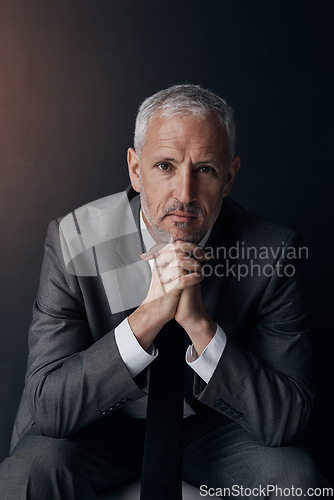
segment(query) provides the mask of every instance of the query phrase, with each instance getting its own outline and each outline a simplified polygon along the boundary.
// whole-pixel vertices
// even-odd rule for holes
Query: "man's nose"
[[[174,197],[183,203],[188,203],[192,202],[196,200],[196,189],[195,180],[193,176],[191,171],[186,170],[179,173],[179,174],[175,179],[174,193]]]

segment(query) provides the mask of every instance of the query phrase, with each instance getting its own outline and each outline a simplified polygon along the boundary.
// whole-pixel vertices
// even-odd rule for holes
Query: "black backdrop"
[[[126,166],[126,148],[132,144],[133,125],[137,107],[143,98],[174,83],[199,83],[227,98],[236,111],[237,147],[243,163],[232,195],[246,207],[298,230],[309,249],[309,258],[305,265],[306,288],[314,323],[314,365],[318,397],[313,417],[305,437],[326,474],[331,477],[331,468],[323,454],[333,445],[332,379],[331,336],[333,332],[332,260],[333,222],[332,200],[333,164],[329,149],[333,128],[331,113],[333,80],[330,2],[220,0],[170,0],[166,2],[125,0],[0,0],[0,127],[1,255],[0,442],[0,461],[6,456],[12,424],[22,390],[27,351],[27,330],[31,317],[31,308],[36,292],[46,229],[49,221],[89,201],[124,189],[128,182]]]

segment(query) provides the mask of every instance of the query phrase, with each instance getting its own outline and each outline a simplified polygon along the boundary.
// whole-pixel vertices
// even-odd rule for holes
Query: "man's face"
[[[140,193],[144,219],[152,235],[156,241],[172,242],[180,240],[198,243],[213,224],[219,213],[223,197],[230,191],[239,163],[238,157],[229,165],[225,131],[215,118],[199,119],[190,114],[168,118],[164,117],[153,117],[149,122],[146,139],[142,152],[140,161],[134,150],[130,148],[128,154],[129,172],[133,188]]]

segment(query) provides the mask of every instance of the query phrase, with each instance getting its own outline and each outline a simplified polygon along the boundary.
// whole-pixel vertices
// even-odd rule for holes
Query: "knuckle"
[[[186,278],[188,275],[189,274],[185,274],[178,277],[180,278],[178,280],[180,285],[184,286],[186,283]]]
[[[195,272],[201,272],[202,268],[202,265],[197,261],[195,261],[195,265],[194,268]]]
[[[192,254],[195,259],[203,258],[203,257],[205,253],[202,247],[196,246],[193,251]]]

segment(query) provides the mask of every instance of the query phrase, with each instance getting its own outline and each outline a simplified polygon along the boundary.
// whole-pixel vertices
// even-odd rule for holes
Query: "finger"
[[[185,254],[194,258],[198,260],[209,260],[210,258],[209,254],[207,253],[205,249],[192,242],[182,241],[179,240],[174,243],[165,245],[165,247],[157,248],[155,252],[159,255],[169,251],[173,249],[177,254]]]
[[[186,257],[190,257],[200,262],[210,260],[210,256],[206,253],[205,249],[188,242],[178,242],[176,243],[183,243],[178,245],[177,244],[169,245],[164,248],[157,251],[155,255],[156,260],[158,265],[162,267],[168,264],[176,258],[180,263],[180,258]]]
[[[161,283],[166,284],[177,279],[181,276],[186,275],[197,272],[197,273],[201,273],[201,265],[196,261],[190,263],[187,267],[183,267],[177,266],[178,267],[169,266],[161,271],[160,267],[159,280]]]
[[[154,258],[159,255],[159,254],[165,250],[167,250],[174,244],[166,243],[162,243],[164,242],[157,244],[152,247],[141,255],[142,260],[150,260]]]
[[[161,288],[162,294],[163,296],[166,292],[167,294],[166,290],[162,277],[160,269],[157,266],[156,268],[156,273],[157,273]]]
[[[165,284],[165,289],[166,293],[178,293],[187,287],[189,287],[193,286],[198,283],[200,283],[203,279],[203,275],[199,273],[189,273],[191,274],[187,274],[180,276],[176,279]]]
[[[155,245],[149,250],[142,254],[141,257],[144,260],[148,260],[157,259],[159,266],[163,266],[169,263],[174,259],[176,255],[186,255],[195,259],[199,261],[205,261],[210,260],[210,256],[205,249],[193,243],[181,241],[180,240],[173,243],[160,243]]]
[[[163,253],[155,255],[155,266],[162,268],[172,263],[173,262],[178,262],[178,255],[173,247],[169,249],[165,250]]]
[[[184,255],[173,254],[170,252],[165,255],[164,254],[155,259],[155,267],[159,267],[159,268],[163,274],[165,269],[172,268],[183,268],[187,271],[192,272],[197,272],[195,271],[201,272],[201,263],[197,260]]]
[[[202,267],[201,263],[195,259],[187,257],[181,257],[177,259],[177,267],[186,270],[188,273],[193,272],[197,272],[201,273]],[[171,267],[175,267],[172,262],[170,266]]]
[[[173,244],[157,244],[145,253],[141,254],[141,258],[144,260],[149,260],[156,259],[160,258],[160,264],[161,266],[170,262],[174,259],[176,254],[185,254],[190,255],[187,251],[182,249],[180,246],[176,246]]]
[[[160,273],[159,280],[161,284],[166,285],[171,282],[173,282],[177,280],[180,276],[190,274],[185,269],[181,268],[168,268],[165,273]]]

